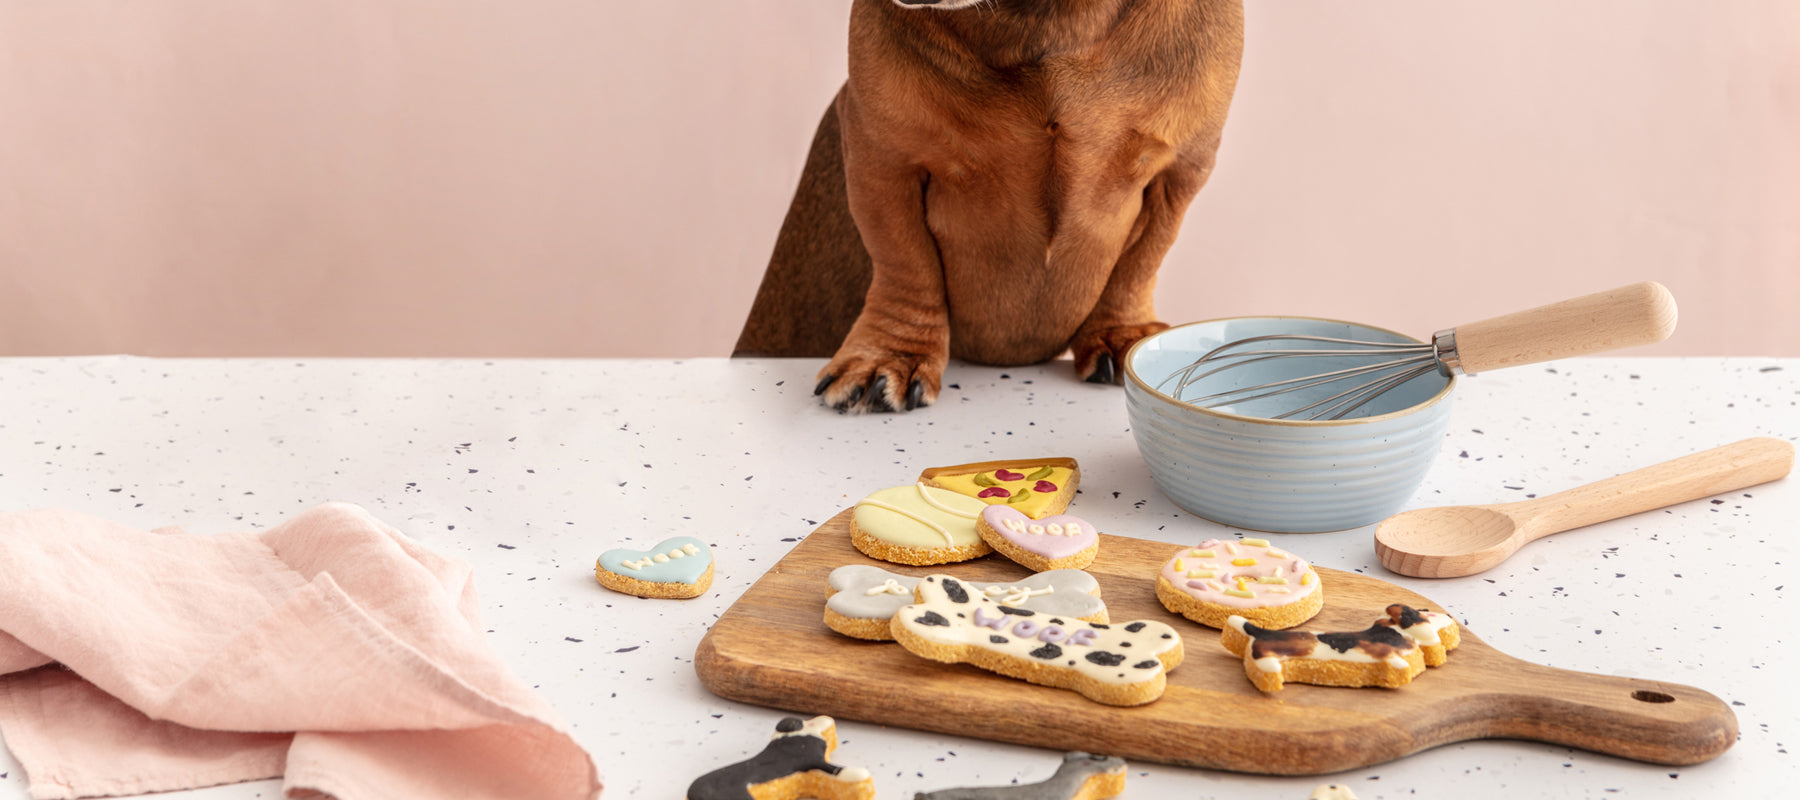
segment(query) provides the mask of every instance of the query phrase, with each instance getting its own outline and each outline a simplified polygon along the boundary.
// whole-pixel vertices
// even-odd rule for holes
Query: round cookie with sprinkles
[[[1237,540],[1210,539],[1193,548],[1184,548],[1163,565],[1156,580],[1156,596],[1168,610],[1210,627],[1223,629],[1232,615],[1240,616],[1261,627],[1273,630],[1290,628],[1309,620],[1322,609],[1324,600],[1320,577],[1305,560],[1272,546],[1267,540],[1253,538]]]
[[[895,563],[920,566],[966,561],[991,553],[991,547],[975,532],[976,520],[987,503],[965,495],[920,483],[880,490],[862,499],[854,507],[851,522],[852,543],[857,549],[870,557]]]
[[[619,592],[647,598],[687,599],[699,596],[709,589],[713,578],[713,557],[707,545],[695,537],[675,537],[661,542],[649,550],[614,549],[603,552],[597,560],[595,570],[597,580],[602,585]]]

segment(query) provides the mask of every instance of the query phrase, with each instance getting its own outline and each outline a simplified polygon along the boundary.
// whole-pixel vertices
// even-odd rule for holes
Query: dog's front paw
[[[853,412],[911,410],[933,403],[937,397],[947,357],[944,353],[918,354],[848,341],[820,373],[814,394],[820,396],[823,403],[841,411]]]
[[[1087,382],[1106,384],[1122,383],[1124,358],[1128,350],[1139,340],[1168,328],[1168,324],[1158,321],[1148,323],[1090,328],[1085,327],[1077,333],[1070,345],[1077,377]]]

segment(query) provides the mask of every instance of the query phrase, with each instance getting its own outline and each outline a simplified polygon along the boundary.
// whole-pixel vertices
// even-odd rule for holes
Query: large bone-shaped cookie
[[[899,609],[914,602],[914,589],[920,579],[868,565],[847,565],[833,570],[827,580],[834,593],[827,600],[825,618],[828,627],[851,637],[875,640],[893,639],[889,622]],[[1001,603],[1051,615],[1104,623],[1107,619],[1106,606],[1099,596],[1099,583],[1089,574],[1080,570],[1066,569],[1039,573],[1017,581],[996,583],[964,582],[970,587]]]
[[[1037,684],[1074,690],[1090,699],[1110,705],[1131,706],[1159,699],[1166,685],[1166,671],[1178,665],[1183,658],[1182,640],[1168,624],[1152,621],[1135,621],[1119,625],[1093,623],[1002,605],[949,575],[930,575],[915,587],[915,603],[898,610],[891,624],[895,640],[915,655],[945,663],[964,663]]]

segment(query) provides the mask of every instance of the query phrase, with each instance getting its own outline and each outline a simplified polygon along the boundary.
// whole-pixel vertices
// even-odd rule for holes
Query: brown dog
[[[850,19],[849,78],[818,127],[802,178],[734,356],[832,356],[814,392],[837,409],[906,410],[935,401],[948,357],[998,366],[1037,363],[1071,350],[1079,378],[1114,383],[1124,351],[1142,337],[1167,327],[1155,317],[1152,300],[1155,273],[1176,236],[1186,207],[1210,175],[1238,73],[1242,47],[1242,0],[855,0]]]

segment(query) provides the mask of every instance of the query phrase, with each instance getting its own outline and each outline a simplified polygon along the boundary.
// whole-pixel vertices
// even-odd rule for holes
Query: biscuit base
[[[1324,686],[1358,688],[1369,687],[1398,688],[1407,684],[1426,669],[1426,661],[1419,647],[1400,654],[1409,665],[1403,670],[1384,661],[1364,662],[1303,658],[1280,658],[1281,670],[1270,672],[1259,667],[1252,656],[1251,637],[1228,625],[1221,631],[1221,644],[1227,650],[1243,658],[1247,677],[1257,689],[1266,693],[1280,690],[1286,682]]]
[[[1166,687],[1166,673],[1179,665],[1185,656],[1179,636],[1175,647],[1158,655],[1163,667],[1152,678],[1132,683],[1110,683],[1089,678],[1071,669],[1023,659],[971,645],[943,645],[911,633],[897,617],[891,622],[891,633],[895,641],[910,652],[925,659],[950,664],[969,664],[989,671],[1035,684],[1074,691],[1093,701],[1112,706],[1138,706],[1159,699]]]
[[[1156,595],[1165,608],[1203,625],[1223,630],[1228,628],[1227,621],[1230,616],[1240,616],[1265,629],[1280,630],[1295,627],[1317,615],[1323,609],[1323,588],[1309,593],[1290,603],[1256,608],[1237,608],[1197,599],[1159,575],[1156,584]]]
[[[1007,558],[1036,572],[1043,572],[1058,569],[1085,569],[1095,560],[1099,547],[1098,539],[1089,547],[1072,555],[1057,559],[1052,559],[1030,552],[1004,537],[1002,533],[989,525],[984,517],[976,519],[976,532],[987,545]]]
[[[756,800],[794,800],[798,798],[818,798],[822,800],[872,800],[875,796],[874,780],[872,776],[859,781],[848,781],[819,770],[811,770],[780,777],[774,780],[748,786],[749,795]]]
[[[704,573],[694,583],[647,581],[607,570],[596,565],[596,578],[601,585],[618,592],[646,598],[665,599],[690,599],[702,595],[711,587],[716,562],[708,565]]]
[[[827,627],[843,635],[859,639],[874,641],[893,641],[891,629],[891,617],[876,619],[851,617],[839,613],[828,607],[824,611],[824,621]]]
[[[1125,772],[1092,775],[1070,796],[1070,800],[1104,800],[1118,796],[1124,792],[1126,779]]]
[[[984,541],[979,540],[969,545],[928,548],[900,546],[875,537],[862,531],[852,520],[851,527],[851,540],[856,549],[872,558],[905,565],[925,566],[966,561],[978,558],[992,552],[992,548]]]
[[[1428,667],[1442,666],[1447,660],[1448,651],[1457,648],[1460,643],[1459,625],[1452,620],[1451,623],[1442,628],[1438,632],[1440,643],[1436,645],[1425,644],[1421,643],[1417,645],[1422,654],[1424,662]]]

